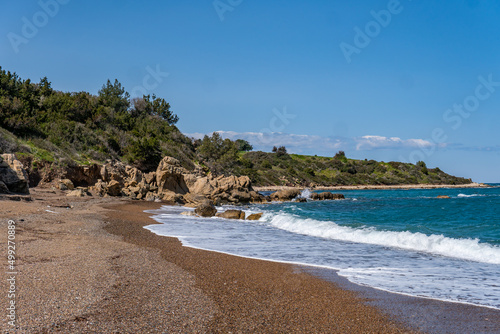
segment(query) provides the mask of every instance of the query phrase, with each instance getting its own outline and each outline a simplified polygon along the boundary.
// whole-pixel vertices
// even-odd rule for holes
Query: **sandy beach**
[[[6,253],[8,219],[16,221],[16,331],[7,322],[6,317],[2,317],[2,331],[8,333],[231,333],[412,333],[408,319],[374,302],[378,297],[354,289],[343,283],[299,266],[249,259],[184,247],[178,239],[157,236],[142,227],[155,222],[144,211],[158,208],[163,204],[114,198],[68,198],[49,190],[32,189],[31,201],[0,200],[0,225],[2,232],[2,248]],[[494,333],[500,320],[497,311],[479,315],[484,332]],[[480,308],[471,307],[459,310],[456,318],[466,320]],[[427,322],[429,307],[415,308],[416,320]],[[434,310],[446,308],[448,303],[429,303],[417,298],[420,304],[433,305]],[[4,278],[0,284],[2,291],[8,291],[8,282]],[[8,300],[4,297],[1,302],[2,309],[6,311]],[[406,300],[402,299],[399,303],[413,305]],[[7,265],[5,255],[3,260],[4,269]]]

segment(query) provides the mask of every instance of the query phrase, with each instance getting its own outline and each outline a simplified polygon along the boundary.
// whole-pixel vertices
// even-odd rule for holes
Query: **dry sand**
[[[336,283],[313,276],[305,269],[298,266],[248,259],[184,247],[177,239],[157,236],[142,227],[154,223],[143,210],[159,208],[161,204],[108,198],[74,199],[42,189],[32,189],[32,202],[0,200],[0,225],[2,249],[6,255],[8,219],[16,220],[16,301],[17,330],[13,330],[2,315],[2,331],[8,333],[279,333],[408,333],[406,326],[385,314],[378,308],[367,304],[368,300],[359,293],[340,288]],[[0,284],[2,295],[0,306],[6,313],[8,287],[6,279],[1,279]],[[2,268],[7,268],[6,257],[2,256]]]

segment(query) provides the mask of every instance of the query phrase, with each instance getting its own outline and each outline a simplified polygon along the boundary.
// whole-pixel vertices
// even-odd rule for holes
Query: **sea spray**
[[[302,190],[301,194],[297,197],[299,198],[310,199],[312,191],[311,193],[310,189],[306,188],[307,189]]]

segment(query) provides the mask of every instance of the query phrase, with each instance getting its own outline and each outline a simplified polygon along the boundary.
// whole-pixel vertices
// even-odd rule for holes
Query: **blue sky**
[[[4,10],[0,14],[0,66],[32,80],[47,76],[57,90],[96,93],[108,78],[117,79],[133,94],[153,93],[166,99],[180,118],[178,126],[184,133],[197,136],[219,130],[226,137],[247,139],[258,149],[269,150],[274,145],[285,145],[290,152],[333,156],[337,150],[345,150],[348,157],[403,161],[424,160],[428,166],[438,166],[445,171],[481,182],[500,182],[500,43],[500,5],[497,1],[463,0],[438,2],[401,0],[315,1],[208,0],[204,1],[84,1],[68,0],[2,1]]]

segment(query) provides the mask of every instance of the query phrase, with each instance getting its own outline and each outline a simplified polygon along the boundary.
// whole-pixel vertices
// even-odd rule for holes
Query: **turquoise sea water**
[[[174,207],[165,207],[155,212],[154,219],[164,224],[148,226],[150,230],[161,235],[179,237],[184,245],[249,257],[319,266],[333,269],[352,282],[401,294],[472,304],[500,309],[500,186],[489,188],[414,190],[359,190],[337,191],[345,195],[346,200],[299,203],[278,203],[250,206],[246,212],[265,212],[260,221],[233,221],[214,218],[197,218],[178,215],[186,208]],[[449,195],[450,199],[437,199],[437,195]]]

